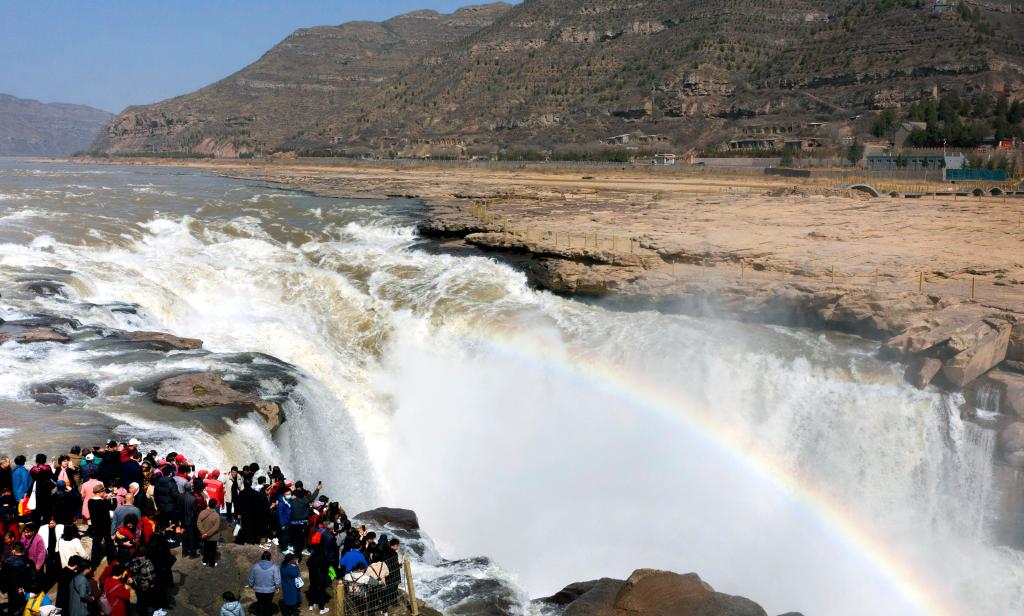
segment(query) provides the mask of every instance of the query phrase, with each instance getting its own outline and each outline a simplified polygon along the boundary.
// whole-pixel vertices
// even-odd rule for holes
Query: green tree
[[[847,148],[847,158],[852,165],[855,165],[859,163],[863,156],[864,150],[864,146],[856,141]]]

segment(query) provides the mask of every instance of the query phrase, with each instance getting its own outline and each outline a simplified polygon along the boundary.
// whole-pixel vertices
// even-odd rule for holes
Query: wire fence
[[[383,562],[374,562],[365,568],[361,567],[335,580],[333,598],[335,612],[347,616],[372,616],[391,613],[401,610],[413,616],[419,616],[419,606],[416,596],[410,561],[403,557],[399,572],[389,571]]]
[[[493,212],[485,201],[479,201],[469,205],[469,213],[480,222],[482,231],[502,234],[504,243],[511,248],[518,246],[533,252],[568,249],[596,261],[641,266],[665,277],[682,281],[704,280],[729,281],[783,281],[823,284],[830,286],[889,292],[914,292],[981,300],[1016,303],[1024,302],[1024,291],[980,268],[964,267],[952,272],[909,267],[899,269],[888,266],[869,266],[845,264],[824,258],[798,262],[715,254],[668,256],[657,254],[645,248],[640,238],[618,234],[552,229],[537,221],[516,221],[508,215]],[[1024,215],[1018,223],[1024,231]]]

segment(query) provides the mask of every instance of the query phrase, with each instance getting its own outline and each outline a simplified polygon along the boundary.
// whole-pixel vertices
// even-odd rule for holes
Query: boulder
[[[66,343],[70,341],[70,337],[52,327],[42,326],[40,327],[11,327],[6,331],[0,330],[0,344],[9,341],[14,341],[20,343],[53,342]]]
[[[389,526],[400,529],[410,531],[418,531],[420,527],[416,513],[412,510],[397,508],[382,507],[363,512],[355,516],[356,519],[375,524],[379,526]]]
[[[991,310],[974,304],[954,304],[932,313],[908,326],[902,333],[887,340],[883,348],[891,355],[899,357],[913,356],[951,342],[948,354],[953,355],[973,346],[985,336],[992,329],[984,321],[991,314]]]
[[[943,367],[943,374],[954,386],[963,387],[1000,363],[1005,359],[1012,325],[1005,321],[985,320],[985,324],[988,328],[988,332],[979,338],[962,339],[958,337],[951,338],[948,345],[964,349],[946,362]]]
[[[203,345],[203,341],[198,339],[184,338],[161,332],[143,331],[122,332],[118,336],[129,340],[148,343],[148,345],[161,350],[192,350],[201,348]]]
[[[262,415],[271,431],[276,430],[281,422],[281,409],[277,403],[265,400],[253,394],[243,392],[235,389],[217,375],[210,373],[191,373],[165,379],[158,384],[154,399],[157,403],[189,409],[216,407],[240,407],[256,411]]]
[[[929,385],[942,368],[943,364],[941,360],[930,357],[920,357],[911,361],[906,370],[904,376],[905,380],[919,389],[923,389]]]
[[[1007,359],[1013,361],[1024,361],[1024,322],[1018,322],[1013,325],[1010,337],[1010,341],[1008,346]]]
[[[33,384],[29,389],[31,397],[37,402],[42,404],[65,405],[71,398],[95,398],[99,392],[98,385],[86,379],[63,379],[41,383]]]
[[[26,282],[25,287],[27,290],[37,295],[47,297],[67,297],[66,286],[61,282],[46,280],[33,280]]]
[[[766,612],[758,605],[748,599],[717,592],[695,573],[683,575],[671,572],[651,569],[635,570],[625,582],[605,579],[568,586],[563,591],[543,601],[553,604],[566,605],[564,616],[766,616]]]
[[[996,410],[1004,414],[1024,419],[1024,374],[1016,373],[998,369],[990,371],[970,384],[965,390],[965,397],[969,403],[977,405],[981,402],[980,398],[989,394],[994,393],[997,399],[996,408],[988,410]]]
[[[1003,428],[999,435],[999,443],[1001,455],[1006,462],[1017,468],[1024,468],[1024,422],[1014,422]]]

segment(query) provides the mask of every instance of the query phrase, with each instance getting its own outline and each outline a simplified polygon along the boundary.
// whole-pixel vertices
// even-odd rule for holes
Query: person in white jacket
[[[86,561],[89,557],[89,553],[82,544],[77,528],[73,525],[68,525],[63,528],[63,532],[57,542],[57,549],[62,567],[67,567],[69,560],[72,555],[76,555]]]

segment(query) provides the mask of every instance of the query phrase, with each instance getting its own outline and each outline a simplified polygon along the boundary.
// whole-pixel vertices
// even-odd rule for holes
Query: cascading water
[[[513,577],[525,596],[548,595],[573,580],[624,576],[639,566],[698,572],[719,590],[751,597],[774,613],[797,609],[807,614],[1007,614],[1021,611],[1024,564],[1018,551],[991,546],[987,525],[993,500],[991,433],[961,422],[954,399],[904,386],[896,368],[875,360],[872,345],[851,337],[642,312],[627,314],[531,291],[522,275],[487,259],[438,255],[416,248],[413,201],[341,201],[291,193],[239,181],[146,168],[32,166],[0,164],[0,285],[16,289],[28,272],[46,267],[68,269],[69,298],[4,293],[0,316],[38,311],[66,314],[96,327],[157,328],[204,339],[212,355],[123,356],[74,345],[0,346],[0,417],[14,426],[0,436],[5,449],[29,436],[41,413],[25,392],[43,378],[90,376],[101,386],[101,396],[76,402],[49,420],[70,435],[95,418],[197,452],[212,464],[278,458],[290,474],[324,482],[351,510],[389,504],[414,508],[434,540],[422,569],[428,596],[449,605],[465,597],[447,587],[438,552],[452,559],[489,554],[502,569],[481,561],[460,561],[478,577]],[[230,354],[262,352],[294,365],[285,425],[273,438],[252,418],[166,420],[136,386],[153,373],[199,367],[238,372],[257,370],[259,358],[242,364]],[[259,382],[265,391],[287,386],[271,372]],[[124,303],[139,305],[133,313],[112,309]]]

